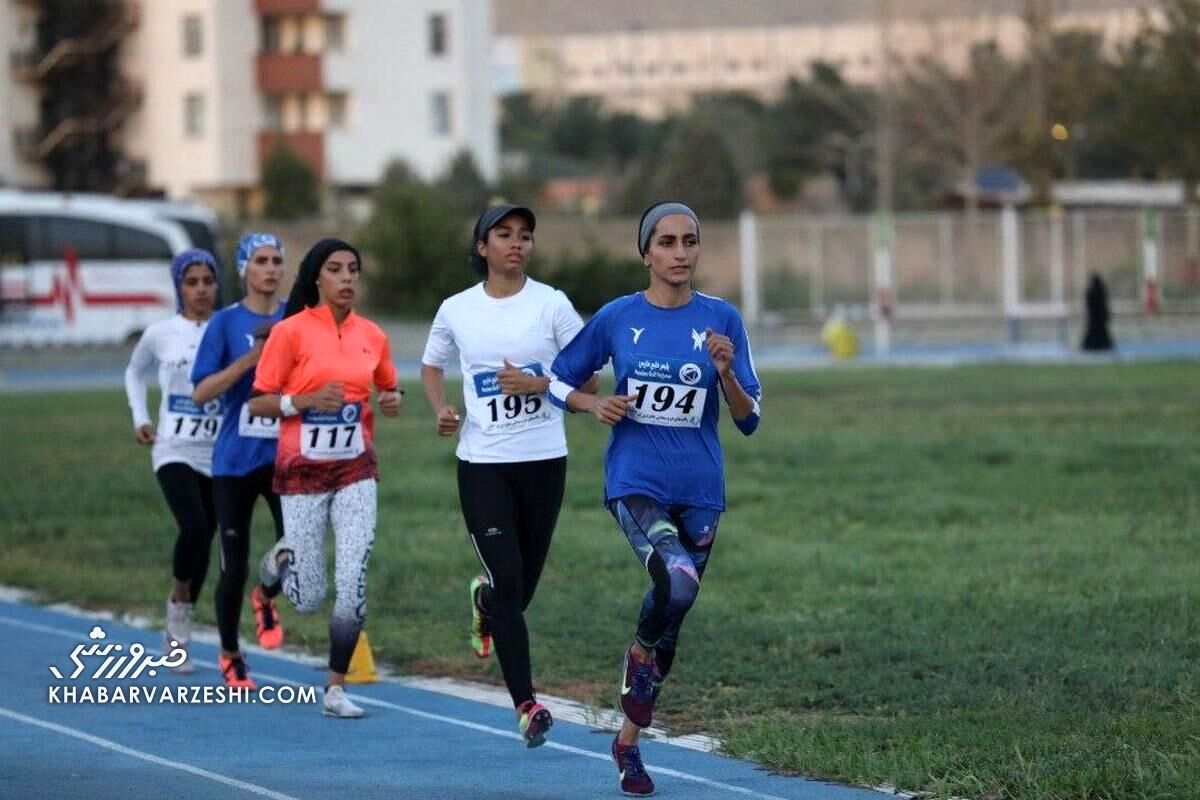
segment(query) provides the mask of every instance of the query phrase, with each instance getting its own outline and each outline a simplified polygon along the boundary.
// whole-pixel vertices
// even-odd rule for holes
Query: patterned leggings
[[[652,585],[644,597],[636,634],[637,642],[645,648],[655,650],[655,660],[663,679],[669,674],[675,655],[680,628],[685,616],[695,602],[717,532],[720,511],[684,506],[663,506],[647,496],[630,495],[612,500],[609,508],[652,580]]]
[[[345,674],[366,616],[366,570],[375,535],[377,485],[375,479],[365,479],[330,493],[281,495],[285,535],[283,541],[290,554],[283,575],[283,591],[300,613],[314,613],[325,599],[327,587],[324,540],[327,528],[332,526],[335,546],[335,599],[330,624],[330,671]]]

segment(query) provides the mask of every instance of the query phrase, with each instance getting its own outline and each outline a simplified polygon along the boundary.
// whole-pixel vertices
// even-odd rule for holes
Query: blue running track
[[[180,704],[51,702],[52,688],[65,701],[67,687],[96,694],[99,686],[163,690],[220,685],[214,646],[193,642],[194,674],[181,676],[164,670],[132,680],[89,679],[101,665],[100,657],[80,658],[85,668],[74,681],[71,654],[78,644],[92,645],[89,634],[97,625],[107,635],[101,644],[144,645],[148,655],[160,656],[160,633],[106,619],[0,600],[0,640],[7,643],[0,666],[0,795],[13,800],[118,798],[133,800],[239,798],[381,800],[575,800],[622,797],[608,751],[612,734],[558,719],[545,746],[530,750],[522,746],[510,709],[388,681],[351,688],[350,694],[368,713],[360,720],[329,719],[320,713],[319,688],[324,673],[294,657],[253,654],[247,657],[261,689],[316,688],[317,703]],[[659,797],[692,800],[884,800],[883,793],[770,774],[749,763],[656,741],[644,741],[642,750]],[[63,678],[55,678],[49,667],[56,666]]]

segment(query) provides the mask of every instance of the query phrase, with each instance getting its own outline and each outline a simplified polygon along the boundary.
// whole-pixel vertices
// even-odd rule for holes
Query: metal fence
[[[881,288],[889,289],[891,309],[897,319],[1020,315],[1030,310],[1078,307],[1091,274],[1104,278],[1114,310],[1123,314],[1146,310],[1148,299],[1163,313],[1200,312],[1200,266],[1186,258],[1189,223],[1194,237],[1200,221],[1180,211],[1096,210],[1055,213],[1041,210],[1010,212],[1009,231],[1005,231],[1005,212],[990,210],[969,214],[962,212],[897,215],[891,229],[890,286],[881,286],[876,253],[881,229],[876,218],[868,216],[808,217],[793,215],[742,219],[742,300],[756,293],[762,320],[825,316],[836,307],[862,311],[879,305]]]

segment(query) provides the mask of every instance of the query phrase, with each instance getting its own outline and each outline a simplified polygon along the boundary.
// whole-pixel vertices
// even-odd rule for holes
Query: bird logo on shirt
[[[249,334],[245,334],[248,343],[248,347],[253,348],[255,344],[255,339],[253,335],[248,333]]]
[[[693,328],[691,331],[693,346],[693,350],[702,350],[706,339],[706,332],[699,332]]]
[[[633,335],[633,344],[636,346],[645,328],[639,328],[631,327],[630,329]]]

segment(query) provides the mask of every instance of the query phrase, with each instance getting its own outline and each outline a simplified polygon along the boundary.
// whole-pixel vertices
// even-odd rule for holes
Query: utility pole
[[[893,58],[891,44],[892,0],[878,0],[879,42],[880,97],[876,134],[876,162],[877,184],[876,219],[874,227],[874,294],[873,309],[876,355],[886,356],[890,351],[892,317],[895,303],[893,287],[893,254],[894,230],[893,213],[895,104],[892,80]]]

